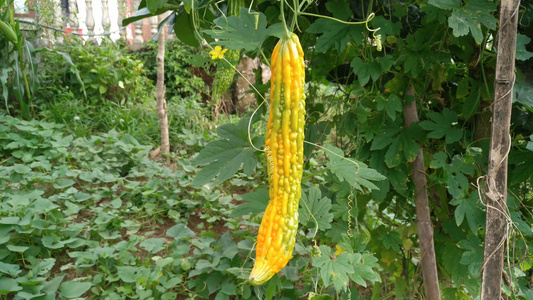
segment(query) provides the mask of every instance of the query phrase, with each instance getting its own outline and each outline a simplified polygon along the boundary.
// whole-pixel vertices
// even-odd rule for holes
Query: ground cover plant
[[[245,2],[238,13],[228,14],[226,1],[143,1],[132,21],[169,10],[174,14],[166,20],[187,48],[172,41],[169,56],[171,85],[177,83],[168,105],[172,143],[168,162],[149,156],[158,145],[158,121],[148,73],[151,50],[132,55],[119,45],[69,45],[62,54],[42,50],[41,81],[47,83],[32,101],[33,112],[11,102],[0,118],[0,298],[17,299],[428,299],[421,268],[421,238],[418,231],[412,164],[421,149],[433,227],[436,263],[441,299],[480,299],[486,203],[482,179],[487,171],[498,21],[497,5],[490,1],[374,1],[369,3],[346,1],[290,2]],[[261,286],[252,286],[248,280],[254,263],[257,232],[269,199],[266,141],[268,102],[268,90],[257,85],[258,112],[210,119],[209,87],[180,72],[194,59],[210,73],[213,64],[224,65],[225,48],[261,59],[267,65],[281,27],[280,18],[286,19],[300,39],[305,59],[306,124],[299,215],[293,255],[287,266]],[[532,265],[533,225],[531,182],[533,153],[531,85],[533,6],[521,4],[516,49],[517,66],[512,119],[507,206],[509,237],[502,283],[503,295],[510,299],[533,299]],[[407,125],[406,107],[415,102],[420,121]],[[202,44],[203,48],[193,58],[187,54]],[[11,45],[0,35],[0,46]]]

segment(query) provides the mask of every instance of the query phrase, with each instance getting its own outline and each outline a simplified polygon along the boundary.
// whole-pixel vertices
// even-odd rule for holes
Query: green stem
[[[284,4],[285,0],[281,0],[280,8],[281,14],[282,24],[284,32],[283,35],[283,39],[288,40],[290,37],[290,32],[288,29],[285,18],[284,9]]]
[[[352,25],[359,25],[364,24],[366,25],[374,18],[375,14],[373,13],[369,15],[365,21],[354,22],[344,21],[343,21],[339,19],[327,16],[304,12],[300,12],[299,14],[304,15],[322,18],[324,18],[338,22],[343,24]],[[366,28],[370,31],[376,31],[379,29],[369,29],[368,27]]]
[[[486,46],[487,41],[489,36],[487,32],[487,34],[485,38],[484,38],[481,47],[480,45],[481,50],[480,57],[481,73],[482,73],[483,80],[487,94],[488,95],[490,95],[490,91],[488,85],[485,73],[483,60],[484,58],[484,53]]]
[[[270,68],[271,67],[270,62],[266,56],[262,48],[260,48],[260,52],[264,60],[266,65]]]
[[[293,0],[293,4],[294,8],[290,8],[293,10],[293,18],[291,24],[291,31],[294,32],[295,28],[296,26],[297,28],[297,21],[298,11],[296,9],[298,6],[297,0]]]

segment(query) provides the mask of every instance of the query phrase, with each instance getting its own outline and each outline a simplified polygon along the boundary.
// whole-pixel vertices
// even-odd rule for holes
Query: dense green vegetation
[[[263,148],[268,106],[263,103],[256,114],[212,116],[209,85],[191,74],[188,68],[201,68],[210,76],[224,60],[211,60],[208,47],[199,46],[198,35],[211,44],[244,51],[250,57],[269,57],[279,29],[280,2],[264,1],[241,10],[241,17],[224,17],[226,3],[209,1],[186,2],[173,24],[181,41],[171,39],[167,44],[166,81],[171,150],[168,161],[150,154],[160,143],[154,91],[156,43],[150,43],[141,52],[131,53],[123,44],[83,45],[73,40],[56,49],[35,49],[18,33],[17,44],[0,34],[0,94],[4,103],[0,116],[0,293],[1,299],[299,299],[424,299],[414,200],[415,187],[411,179],[411,163],[421,146],[424,154],[440,288],[443,299],[479,299],[485,218],[483,189],[477,189],[487,171],[498,18],[497,5],[490,1],[426,1],[403,2],[373,1],[370,6],[358,1],[313,1],[305,11],[347,21],[364,20],[373,12],[375,16],[367,26],[346,24],[301,13],[295,32],[300,36],[307,63],[306,140],[304,170],[295,255],[287,267],[263,286],[253,287],[246,282],[253,263],[253,250],[260,219],[268,201],[268,192],[265,154],[252,147]],[[533,172],[532,100],[533,88],[533,5],[527,2],[520,5],[512,130],[512,146],[509,156],[509,243],[502,291],[511,299],[533,299],[533,225],[531,179]],[[406,128],[402,108],[416,100],[420,121]],[[182,1],[149,1],[140,18],[168,8],[159,6]],[[10,24],[6,1],[0,1],[0,19]],[[268,94],[267,87],[257,84],[261,93],[256,96],[259,105]],[[415,97],[405,93],[413,86]],[[293,16],[288,7],[285,16]]]

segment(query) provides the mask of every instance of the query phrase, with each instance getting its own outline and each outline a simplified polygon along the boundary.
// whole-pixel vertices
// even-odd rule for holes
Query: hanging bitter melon
[[[305,67],[302,49],[298,37],[292,33],[279,41],[273,51],[271,61],[271,91],[270,97],[271,103],[265,143],[269,184],[269,194],[270,200],[263,217],[257,239],[255,264],[249,278],[252,284],[257,285],[264,283],[285,266],[292,256],[298,224],[298,210],[301,193],[301,180],[303,172],[303,150],[305,115]]]

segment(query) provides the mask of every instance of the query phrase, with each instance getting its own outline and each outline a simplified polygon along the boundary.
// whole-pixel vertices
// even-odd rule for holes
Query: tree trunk
[[[504,247],[508,238],[506,214],[507,210],[507,159],[510,148],[510,125],[513,89],[515,77],[515,55],[517,32],[519,0],[502,0],[500,11],[500,25],[498,41],[495,81],[495,92],[493,106],[492,128],[489,159],[488,173],[485,177],[483,189],[484,198],[486,205],[486,219],[485,240],[481,298],[482,300],[501,299],[501,283],[503,267],[503,259]]]
[[[420,147],[418,154],[412,165],[412,177],[416,187],[415,195],[415,202],[417,221],[417,225],[420,247],[422,271],[426,298],[430,300],[441,300],[440,293],[434,246],[433,237],[433,228],[430,216],[430,211],[428,202],[426,177],[422,147]],[[409,127],[411,123],[419,121],[418,117],[416,101],[412,101],[411,103],[404,107],[404,114],[406,126]],[[414,96],[414,89],[411,85],[407,92],[407,96]]]
[[[164,80],[164,71],[165,49],[166,25],[162,28],[158,38],[157,68],[156,98],[157,100],[157,111],[160,125],[161,135],[161,149],[160,153],[165,154],[169,152],[169,135],[168,126],[167,107],[165,97],[165,92],[166,88]],[[165,14],[158,15],[158,23],[162,22],[165,18]]]

